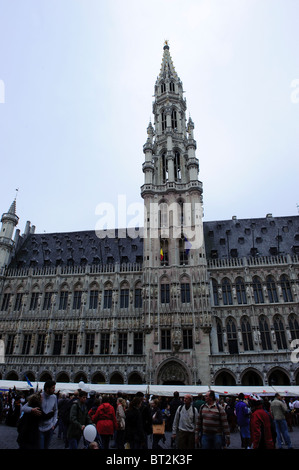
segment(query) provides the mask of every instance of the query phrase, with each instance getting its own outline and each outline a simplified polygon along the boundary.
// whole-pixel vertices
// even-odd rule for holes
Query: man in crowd
[[[192,402],[192,396],[188,394],[184,396],[184,404],[178,407],[174,418],[172,432],[172,437],[174,441],[177,437],[177,448],[182,449],[194,449],[196,444],[198,443],[198,410],[194,406]]]
[[[202,439],[201,443],[203,449],[220,449],[224,446],[223,439],[224,436],[226,446],[229,446],[230,442],[230,432],[226,414],[224,408],[217,403],[214,391],[210,390],[205,394],[205,404],[201,408],[199,414],[199,428],[201,431]]]
[[[278,448],[282,449],[282,436],[284,440],[289,449],[292,448],[291,440],[288,432],[288,428],[286,419],[286,415],[288,411],[287,405],[286,404],[279,393],[276,393],[274,399],[271,403],[270,407],[271,411],[274,421],[276,430],[277,438],[277,444]]]

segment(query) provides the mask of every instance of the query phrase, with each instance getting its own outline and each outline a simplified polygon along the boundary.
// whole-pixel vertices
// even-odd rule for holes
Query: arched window
[[[218,284],[216,280],[214,279],[212,279],[212,288],[213,292],[214,306],[218,306],[219,304],[219,299],[218,288]]]
[[[253,343],[251,326],[248,318],[246,317],[245,317],[241,319],[241,327],[242,337],[243,341],[244,351],[250,351],[254,350]]]
[[[256,303],[264,303],[264,298],[263,294],[262,285],[260,280],[256,275],[253,279],[253,285],[254,299]]]
[[[168,240],[164,238],[161,238],[160,243],[160,262],[161,266],[168,266]]]
[[[166,156],[166,153],[163,153],[162,156],[162,179],[163,183],[167,182],[168,178],[168,164]]]
[[[218,348],[219,352],[223,352],[224,351],[223,344],[223,339],[222,324],[220,319],[218,318],[217,317],[216,322],[217,337],[218,343]]]
[[[238,304],[247,304],[246,290],[244,280],[240,277],[239,276],[236,280],[236,288],[237,300]]]
[[[180,157],[180,153],[176,151],[175,153],[174,164],[174,169],[175,181],[180,181],[181,179],[181,168]]]
[[[180,261],[180,265],[188,265],[188,252],[189,254],[188,247],[186,250],[186,238],[183,233],[180,238],[179,241],[179,249]]]
[[[263,315],[259,318],[259,328],[261,337],[262,347],[263,350],[271,350],[272,348],[270,332],[270,330],[267,318]]]
[[[166,91],[166,85],[163,81],[161,84],[161,93],[165,93]]]
[[[293,300],[292,292],[290,283],[289,279],[286,275],[282,275],[280,279],[280,280],[282,291],[284,302],[292,302]]]
[[[160,299],[162,304],[168,304],[170,301],[170,286],[167,278],[163,278],[161,282],[160,291]]]
[[[266,282],[269,301],[271,303],[278,302],[278,298],[277,293],[275,280],[274,280],[273,276],[267,276]]]
[[[230,316],[227,320],[226,325],[227,337],[229,353],[232,354],[238,354],[238,348],[237,331],[235,321]]]
[[[274,318],[274,329],[276,338],[277,346],[278,349],[287,349],[287,347],[285,331],[284,325],[282,319],[278,314]]]
[[[112,284],[109,282],[105,284],[104,289],[104,293],[103,308],[106,309],[110,309],[112,306]]]
[[[167,124],[166,115],[165,111],[162,111],[161,118],[162,127],[162,131],[163,133],[166,129]]]
[[[125,283],[122,283],[120,291],[120,308],[128,308],[129,306],[129,285],[127,282],[123,282]]]
[[[183,277],[180,284],[181,290],[181,303],[190,303],[191,299],[190,294],[190,283],[188,278],[187,277]]]
[[[175,92],[175,86],[174,82],[170,82],[169,86],[170,92]]]
[[[226,305],[231,305],[233,304],[232,295],[231,283],[230,282],[226,277],[222,282],[222,290],[223,304]]]
[[[177,113],[175,109],[173,109],[171,115],[171,121],[172,129],[176,129],[177,127]]]
[[[289,328],[292,340],[297,339],[299,339],[299,324],[297,316],[295,314],[291,314],[289,317]]]

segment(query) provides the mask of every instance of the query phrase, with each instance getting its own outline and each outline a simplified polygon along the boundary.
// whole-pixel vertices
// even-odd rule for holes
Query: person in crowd
[[[85,426],[92,423],[92,421],[88,414],[88,411],[86,405],[87,393],[81,389],[79,392],[79,399],[74,402],[70,410],[70,421],[67,432],[67,436],[69,443],[70,449],[78,449],[80,440],[82,436]]]
[[[282,438],[289,449],[291,449],[292,445],[290,437],[288,431],[288,427],[286,419],[286,414],[288,413],[288,409],[286,404],[279,393],[276,393],[274,399],[271,403],[270,408],[274,421],[276,429],[277,443],[278,448],[281,449],[282,447]]]
[[[238,400],[236,404],[235,409],[236,416],[238,427],[239,425],[241,440],[241,447],[245,449],[250,448],[250,411],[248,405],[245,401],[245,397],[243,393],[238,394]]]
[[[179,392],[175,391],[173,394],[173,397],[171,401],[170,402],[169,408],[170,416],[169,422],[170,430],[172,430],[174,418],[175,418],[175,415],[178,408],[180,406],[183,404],[183,401],[180,399]],[[175,443],[175,441],[172,436],[171,439],[171,447],[174,447]]]
[[[142,417],[141,410],[143,399],[139,396],[135,396],[130,403],[128,409],[126,413],[125,426],[125,442],[129,444],[130,449],[139,449],[144,448],[144,443],[146,436],[144,432],[143,422]]]
[[[41,417],[39,425],[40,439],[40,449],[47,449],[49,448],[54,429],[57,421],[58,413],[58,409],[57,398],[55,394],[54,395],[56,382],[51,380],[45,382],[43,391],[41,396],[42,398],[42,410],[38,407],[30,407],[27,402],[22,408],[23,413],[32,413],[36,415]]]
[[[153,440],[152,449],[159,449],[159,442],[162,438],[163,439],[165,440],[165,436],[164,432],[158,433],[154,432],[154,429],[155,425],[163,425],[163,417],[162,412],[160,408],[160,403],[158,399],[154,399],[152,403],[151,410],[152,417],[153,431]]]
[[[184,397],[184,405],[180,405],[177,409],[173,422],[172,435],[173,440],[177,442],[177,448],[182,449],[194,449],[196,444],[198,443],[198,411],[193,405],[192,400],[192,396],[187,393]]]
[[[274,449],[275,445],[271,427],[271,417],[267,411],[263,407],[262,399],[257,395],[250,395],[250,404],[252,409],[252,413],[250,419],[250,423],[251,445],[252,449]]]
[[[125,435],[125,430],[126,406],[126,402],[122,397],[118,397],[117,400],[116,417],[117,425],[115,442],[117,450],[118,449],[124,449],[125,439],[124,441]]]
[[[226,413],[222,406],[217,403],[215,393],[213,390],[209,390],[205,396],[205,404],[201,408],[199,414],[199,428],[201,432],[201,444],[203,449],[220,449],[230,444],[230,432]],[[224,438],[225,442],[222,442]]]
[[[152,433],[152,419],[150,407],[148,401],[144,395],[143,392],[137,392],[135,396],[141,398],[141,404],[140,411],[142,419],[144,437],[142,441],[142,448],[144,449],[148,449],[148,438]]]
[[[20,449],[39,449],[39,423],[41,419],[41,416],[33,413],[23,413],[20,418],[17,429],[18,433],[17,441]],[[42,403],[41,396],[38,392],[37,394],[32,394],[28,399],[28,405],[32,408],[36,408],[42,411]]]
[[[109,402],[109,396],[103,396],[101,404],[93,415],[92,420],[96,425],[98,434],[100,435],[104,450],[109,448],[110,441],[113,436],[114,432],[117,428],[117,424],[116,419],[114,408]]]

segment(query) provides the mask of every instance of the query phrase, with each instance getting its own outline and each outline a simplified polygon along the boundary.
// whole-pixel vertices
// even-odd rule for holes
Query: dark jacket
[[[76,438],[78,441],[82,435],[82,427],[92,423],[92,421],[88,415],[87,409],[85,404],[82,404],[78,401],[73,404],[70,411],[70,423],[68,427],[67,435],[68,439]]]
[[[125,441],[128,442],[132,442],[132,441],[141,443],[145,441],[145,436],[143,426],[142,417],[140,409],[134,407],[128,409],[126,413],[125,428]]]

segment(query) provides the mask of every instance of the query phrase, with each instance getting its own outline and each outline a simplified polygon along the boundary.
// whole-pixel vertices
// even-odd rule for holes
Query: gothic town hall
[[[299,216],[274,217],[270,213],[263,218],[202,221],[203,186],[200,180],[193,120],[186,117],[187,107],[181,80],[176,72],[167,41],[164,46],[161,69],[154,88],[153,123],[148,124],[142,169],[145,179],[140,193],[144,201],[144,228],[137,236],[131,236],[121,227],[110,233],[97,233],[93,230],[67,233],[38,234],[28,221],[23,235],[17,228],[18,221],[16,200],[2,216],[0,238],[0,338],[5,350],[5,360],[0,363],[0,379],[42,381],[52,378],[58,382],[78,382],[115,384],[256,385],[299,385],[299,365],[290,358],[299,337]]]

